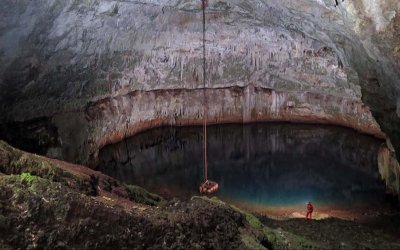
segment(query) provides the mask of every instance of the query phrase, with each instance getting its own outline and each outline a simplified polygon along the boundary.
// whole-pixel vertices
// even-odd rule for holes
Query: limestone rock
[[[58,133],[42,133],[54,136],[47,145],[47,154],[61,158],[83,163],[96,155],[96,150],[117,133],[121,134],[126,126],[130,127],[156,119],[175,124],[170,118],[178,114],[193,113],[196,118],[190,118],[193,124],[201,118],[200,94],[195,94],[202,86],[202,33],[200,1],[194,0],[87,1],[69,0],[14,1],[6,0],[0,12],[0,120],[6,131],[13,122],[30,122],[38,118],[46,118],[50,127],[55,127]],[[372,131],[379,130],[374,118],[385,133],[389,135],[398,152],[400,151],[400,119],[398,115],[400,46],[399,32],[400,20],[398,13],[400,6],[396,0],[356,0],[340,2],[336,8],[333,0],[304,0],[238,1],[210,0],[207,16],[207,86],[212,94],[219,97],[220,108],[216,106],[211,116],[218,116],[220,120],[229,119],[229,114],[237,108],[243,121],[255,119],[253,111],[263,106],[261,113],[274,110],[280,114],[286,109],[293,110],[317,122],[322,113],[327,114],[347,126],[373,127]],[[255,101],[257,94],[250,98],[231,98],[236,88],[252,88],[281,93],[285,98]],[[192,102],[187,102],[165,90],[178,90],[195,92],[188,97]],[[95,108],[101,110],[97,115],[106,119],[91,119],[91,111]],[[141,92],[154,97],[146,99],[131,99]],[[306,95],[322,97],[319,101],[304,100]],[[353,103],[353,109],[350,113],[346,111],[348,103]],[[355,116],[357,126],[346,117]],[[284,120],[297,120],[289,114]]]

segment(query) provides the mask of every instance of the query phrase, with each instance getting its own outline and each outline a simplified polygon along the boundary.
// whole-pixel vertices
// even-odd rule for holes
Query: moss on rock
[[[12,147],[3,141],[0,141],[0,172],[8,175],[12,174],[16,174],[29,173],[33,175],[52,180],[59,180],[65,177],[71,177],[71,174],[59,168],[53,164],[48,161],[43,157],[27,153]]]
[[[97,193],[96,186],[99,183],[94,183],[92,178],[88,176],[74,174],[72,171],[65,170],[48,159],[44,157],[22,151],[14,148],[5,142],[0,140],[0,174],[11,175],[21,175],[24,180],[32,184],[35,178],[40,177],[47,180],[62,183],[74,189],[76,189],[88,195],[94,195]]]
[[[165,202],[165,200],[160,196],[156,194],[151,193],[141,187],[133,185],[126,185],[126,189],[128,193],[129,199],[134,201],[140,203],[148,205],[155,206],[159,205]]]
[[[37,181],[38,179],[38,177],[34,176],[33,176],[29,173],[22,173],[21,175],[21,179],[22,181],[27,183],[29,186],[33,184],[32,183]]]

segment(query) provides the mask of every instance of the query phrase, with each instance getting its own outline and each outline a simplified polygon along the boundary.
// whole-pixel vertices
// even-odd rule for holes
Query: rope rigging
[[[203,113],[204,111],[203,118],[203,154],[204,176],[204,182],[200,185],[199,190],[201,194],[209,194],[213,193],[218,190],[218,183],[214,182],[215,181],[208,180],[208,170],[207,147],[207,121],[208,107],[206,91],[206,48],[205,44],[206,42],[205,38],[206,28],[206,19],[205,10],[207,6],[208,0],[202,0],[203,28],[203,102],[204,100],[203,107]]]
[[[204,100],[203,107],[203,139],[204,149],[203,153],[204,175],[204,180],[206,181],[208,180],[208,176],[207,169],[208,171],[207,150],[207,117],[208,109],[206,91],[206,57],[205,36],[205,29],[206,23],[205,16],[206,0],[202,0],[202,4],[203,24],[203,102]]]

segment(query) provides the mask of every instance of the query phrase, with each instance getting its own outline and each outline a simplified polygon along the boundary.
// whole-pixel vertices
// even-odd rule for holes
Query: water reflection
[[[382,202],[385,197],[385,187],[378,172],[377,157],[382,141],[346,128],[327,126],[280,124],[225,125],[211,126],[209,130],[209,178],[220,183],[220,189],[216,195],[223,199],[256,206],[285,206],[302,205],[309,200],[327,205],[340,206],[372,205]],[[98,170],[127,183],[143,186],[151,191],[160,193],[168,197],[176,196],[186,198],[197,194],[198,185],[202,180],[202,127],[186,127],[180,128],[166,127],[151,130],[116,144],[107,146],[100,151]]]

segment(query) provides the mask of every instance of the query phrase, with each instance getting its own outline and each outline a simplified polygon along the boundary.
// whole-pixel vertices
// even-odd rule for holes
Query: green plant
[[[22,173],[20,176],[22,182],[24,182],[30,186],[34,183],[33,182],[38,180],[38,177],[34,176],[29,173]]]

